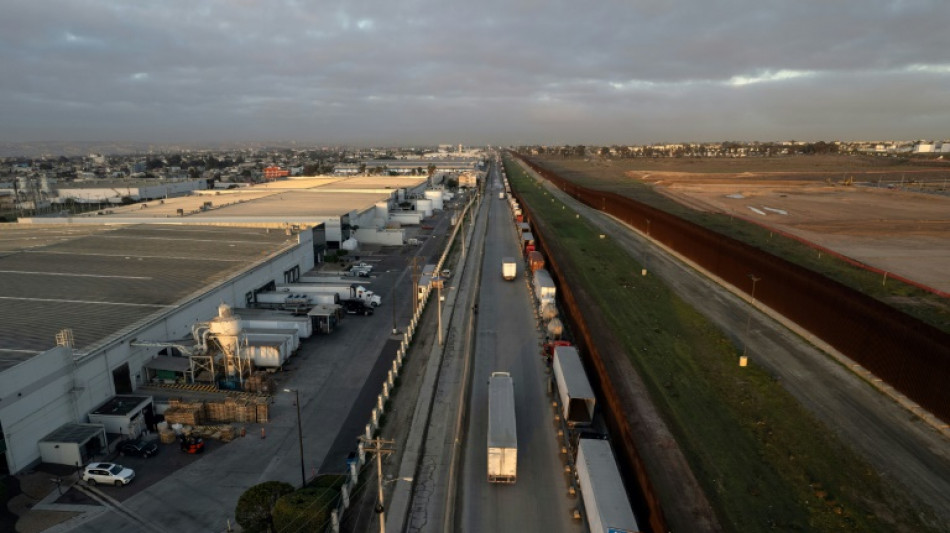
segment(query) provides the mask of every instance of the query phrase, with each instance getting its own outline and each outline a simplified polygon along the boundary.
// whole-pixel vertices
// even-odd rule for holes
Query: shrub
[[[331,512],[334,508],[334,503],[340,494],[340,489],[329,487],[309,487],[283,496],[277,501],[273,509],[273,523],[276,531],[323,531],[329,523]]]
[[[272,530],[273,519],[272,512],[276,503],[281,497],[294,491],[294,487],[286,482],[270,481],[253,486],[243,493],[239,499],[235,511],[235,519],[245,532],[252,533],[264,533]]]

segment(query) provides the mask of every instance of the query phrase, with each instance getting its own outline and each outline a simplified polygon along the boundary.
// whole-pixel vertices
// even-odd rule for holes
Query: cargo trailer
[[[552,366],[560,403],[561,415],[569,427],[588,426],[592,423],[596,401],[594,392],[588,380],[581,360],[576,348],[569,346],[554,346],[554,354]]]
[[[544,269],[535,270],[532,284],[535,294],[540,306],[542,306],[546,303],[554,303],[556,296],[556,287],[548,271]]]
[[[488,481],[494,483],[515,483],[517,478],[517,440],[513,380],[508,372],[492,372],[489,384],[489,407],[487,453],[487,463]]]
[[[316,296],[311,296],[312,304],[319,303],[329,304],[330,303],[337,303],[341,300],[350,299],[358,299],[363,301],[368,305],[375,307],[381,305],[381,297],[359,283],[345,284],[313,283],[295,283],[293,284],[283,284],[277,285],[276,292],[289,292],[297,294],[316,295],[337,295],[337,299],[333,302],[325,301],[322,300],[318,301]]]
[[[545,264],[544,258],[542,254],[538,250],[533,250],[528,253],[527,257],[529,268],[532,272],[539,270],[544,268]]]
[[[617,464],[608,440],[580,438],[576,460],[576,473],[581,492],[585,518],[591,533],[633,533],[641,531],[628,499]]]

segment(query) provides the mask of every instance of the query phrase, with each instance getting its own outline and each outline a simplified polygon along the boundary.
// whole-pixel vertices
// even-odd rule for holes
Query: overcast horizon
[[[214,143],[297,140],[302,144],[401,145],[450,143],[477,144],[605,144],[747,140],[950,139],[950,8],[937,0],[744,1],[716,0],[689,3],[657,0],[607,1],[587,4],[557,0],[493,1],[450,6],[442,2],[369,0],[311,5],[294,0],[262,2],[250,0],[145,3],[114,0],[24,2],[5,0],[0,21],[0,142],[69,142]]]

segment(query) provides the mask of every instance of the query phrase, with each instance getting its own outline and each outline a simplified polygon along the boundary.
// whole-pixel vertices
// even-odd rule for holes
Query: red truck
[[[532,272],[539,270],[544,268],[545,264],[544,257],[540,252],[536,250],[532,250],[527,253],[527,258],[530,270]]]

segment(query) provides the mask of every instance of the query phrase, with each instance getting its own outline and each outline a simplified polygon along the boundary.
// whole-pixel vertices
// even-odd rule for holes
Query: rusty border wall
[[[581,187],[521,157],[530,167],[562,190],[590,207],[604,211],[636,228],[746,293],[751,293],[756,278],[755,297],[769,307],[806,329],[945,422],[950,420],[950,335],[857,291],[805,268],[746,244],[660,210],[615,193]]]
[[[595,376],[589,376],[594,387],[599,389],[600,396],[608,406],[601,410],[612,438],[612,445],[620,457],[619,466],[625,480],[635,479],[637,484],[630,496],[641,528],[648,522],[650,531],[660,532],[669,531],[658,495],[653,488],[644,463],[636,447],[636,440],[626,416],[627,408],[610,379],[611,374],[599,352],[598,345],[589,328],[575,296],[559,265],[560,254],[548,246],[534,213],[522,200],[521,195],[513,189],[522,209],[535,230],[534,236],[539,249],[547,260],[547,268],[557,284],[557,295],[565,311],[564,319],[568,322],[575,344],[596,372]]]

